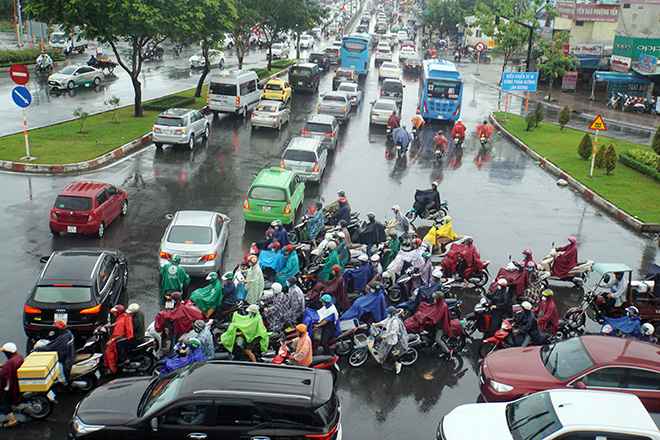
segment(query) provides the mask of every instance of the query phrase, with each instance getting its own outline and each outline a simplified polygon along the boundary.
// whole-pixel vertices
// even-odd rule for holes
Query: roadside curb
[[[563,179],[574,189],[578,191],[581,195],[616,219],[638,232],[645,233],[656,233],[660,232],[660,223],[644,223],[637,218],[625,212],[588,188],[583,184],[565,172],[547,159],[541,156],[520,140],[505,129],[494,116],[491,112],[489,118],[492,123],[506,138],[523,151],[534,160],[539,162],[544,170],[555,177]]]

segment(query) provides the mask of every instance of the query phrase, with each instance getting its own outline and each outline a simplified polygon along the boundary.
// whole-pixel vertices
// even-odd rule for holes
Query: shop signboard
[[[653,56],[647,55],[640,55],[639,60],[637,67],[638,70],[649,73],[655,73],[657,64],[658,58]]]
[[[631,67],[632,61],[630,57],[625,57],[617,55],[612,55],[610,62],[610,70],[618,72],[628,72]]]
[[[648,55],[658,57],[660,57],[660,38],[638,38],[615,36],[612,53],[612,55],[616,55],[624,57],[628,57],[634,60],[638,59],[642,55]]]
[[[582,57],[587,56],[594,57],[598,57],[602,56],[603,50],[603,44],[577,44],[575,45],[570,45],[568,54],[574,56]]]
[[[619,5],[608,5],[588,3],[560,2],[555,2],[555,10],[559,17],[577,21],[602,22],[618,22]]]
[[[567,73],[563,76],[562,83],[562,90],[576,90],[578,76],[578,72],[570,71],[571,72],[565,72]]]

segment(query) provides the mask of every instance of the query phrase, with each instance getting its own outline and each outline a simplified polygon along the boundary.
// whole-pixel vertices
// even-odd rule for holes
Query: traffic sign
[[[29,106],[31,102],[31,95],[28,89],[22,86],[16,86],[12,91],[12,98],[16,105],[22,108],[25,108]]]
[[[504,91],[537,91],[538,72],[504,72],[502,80],[501,89]]]
[[[485,50],[486,48],[485,44],[483,42],[479,42],[475,44],[475,49],[476,51],[481,52]]]
[[[600,114],[597,117],[592,123],[589,127],[590,130],[600,130],[605,131],[607,130],[605,125]]]
[[[19,64],[13,64],[10,68],[10,75],[13,81],[17,84],[22,86],[28,83],[29,79],[29,72],[26,66]]]

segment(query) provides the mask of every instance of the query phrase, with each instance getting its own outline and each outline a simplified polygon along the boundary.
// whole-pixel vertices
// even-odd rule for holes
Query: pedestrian
[[[17,371],[23,363],[24,359],[22,355],[18,353],[16,344],[12,342],[7,342],[0,349],[6,355],[7,360],[4,364],[0,364],[0,413],[8,416],[9,420],[0,425],[4,428],[10,428],[19,424],[12,411],[12,406],[20,403],[20,396],[21,396]]]

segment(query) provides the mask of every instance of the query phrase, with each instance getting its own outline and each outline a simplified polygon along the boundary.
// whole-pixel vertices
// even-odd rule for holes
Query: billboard
[[[616,55],[633,59],[638,59],[642,55],[660,56],[660,38],[635,38],[631,37],[615,36],[612,53],[612,55]]]
[[[559,17],[577,21],[604,22],[618,22],[619,5],[588,4],[582,3],[578,4],[571,2],[556,2],[555,6],[555,10]]]
[[[617,55],[612,55],[610,62],[610,70],[618,72],[628,72],[631,67],[632,62],[631,58]]]
[[[504,72],[501,87],[503,91],[537,91],[538,72],[531,73],[525,72]]]

